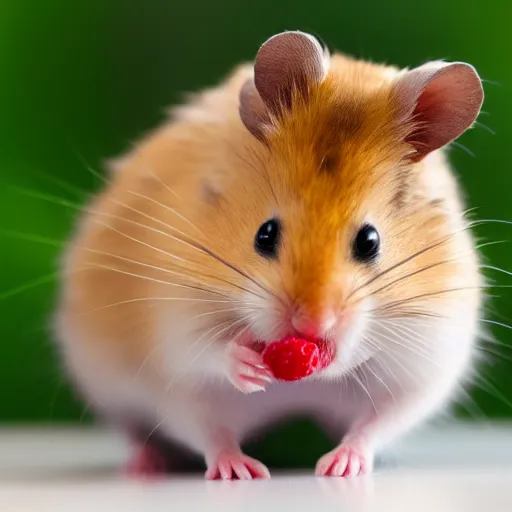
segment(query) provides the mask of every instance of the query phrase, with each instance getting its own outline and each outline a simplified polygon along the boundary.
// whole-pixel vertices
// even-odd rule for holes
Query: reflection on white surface
[[[483,512],[512,511],[512,427],[506,426],[456,427],[427,431],[410,438],[401,448],[393,465],[381,468],[375,475],[351,480],[319,478],[303,474],[274,474],[272,481],[232,482],[205,482],[200,477],[184,478],[173,476],[164,481],[144,483],[126,480],[119,475],[117,469],[126,458],[127,448],[122,440],[108,432],[75,430],[46,430],[0,431],[0,512],[107,511],[111,512],[205,510],[228,512],[333,510],[438,512],[473,511]]]

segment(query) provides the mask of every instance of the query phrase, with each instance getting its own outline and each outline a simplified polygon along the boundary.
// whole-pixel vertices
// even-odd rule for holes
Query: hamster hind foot
[[[204,462],[201,457],[196,455],[187,449],[167,438],[155,433],[151,435],[147,434],[144,429],[135,430],[135,432],[131,431],[128,436],[131,446],[131,455],[123,471],[126,476],[130,478],[143,479],[161,478],[171,474],[201,474],[204,470]]]
[[[147,443],[136,446],[125,468],[125,475],[132,478],[146,479],[157,478],[165,476],[169,471],[169,470],[166,458],[158,448],[158,447],[151,443]]]

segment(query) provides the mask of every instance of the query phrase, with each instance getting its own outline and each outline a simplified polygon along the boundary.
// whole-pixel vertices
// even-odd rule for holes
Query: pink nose
[[[292,326],[298,333],[306,338],[310,338],[311,339],[324,337],[327,331],[334,326],[336,319],[333,313],[325,313],[321,316],[317,317],[309,314],[303,310],[299,310],[292,316]]]

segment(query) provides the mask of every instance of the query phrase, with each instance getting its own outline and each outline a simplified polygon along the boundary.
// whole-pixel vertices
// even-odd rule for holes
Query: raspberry
[[[320,353],[319,347],[316,343],[299,338],[291,336],[275,342],[268,345],[263,352],[263,359],[265,363],[269,367],[276,378],[285,381],[297,381],[312,374],[317,370],[326,366],[331,362],[330,357]]]

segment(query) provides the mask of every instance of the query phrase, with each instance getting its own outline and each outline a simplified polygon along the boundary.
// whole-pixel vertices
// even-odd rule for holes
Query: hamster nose
[[[321,315],[312,315],[303,309],[298,309],[292,317],[291,323],[293,328],[298,334],[311,339],[324,337],[327,331],[333,327],[336,321],[334,313],[330,312],[326,312]]]

